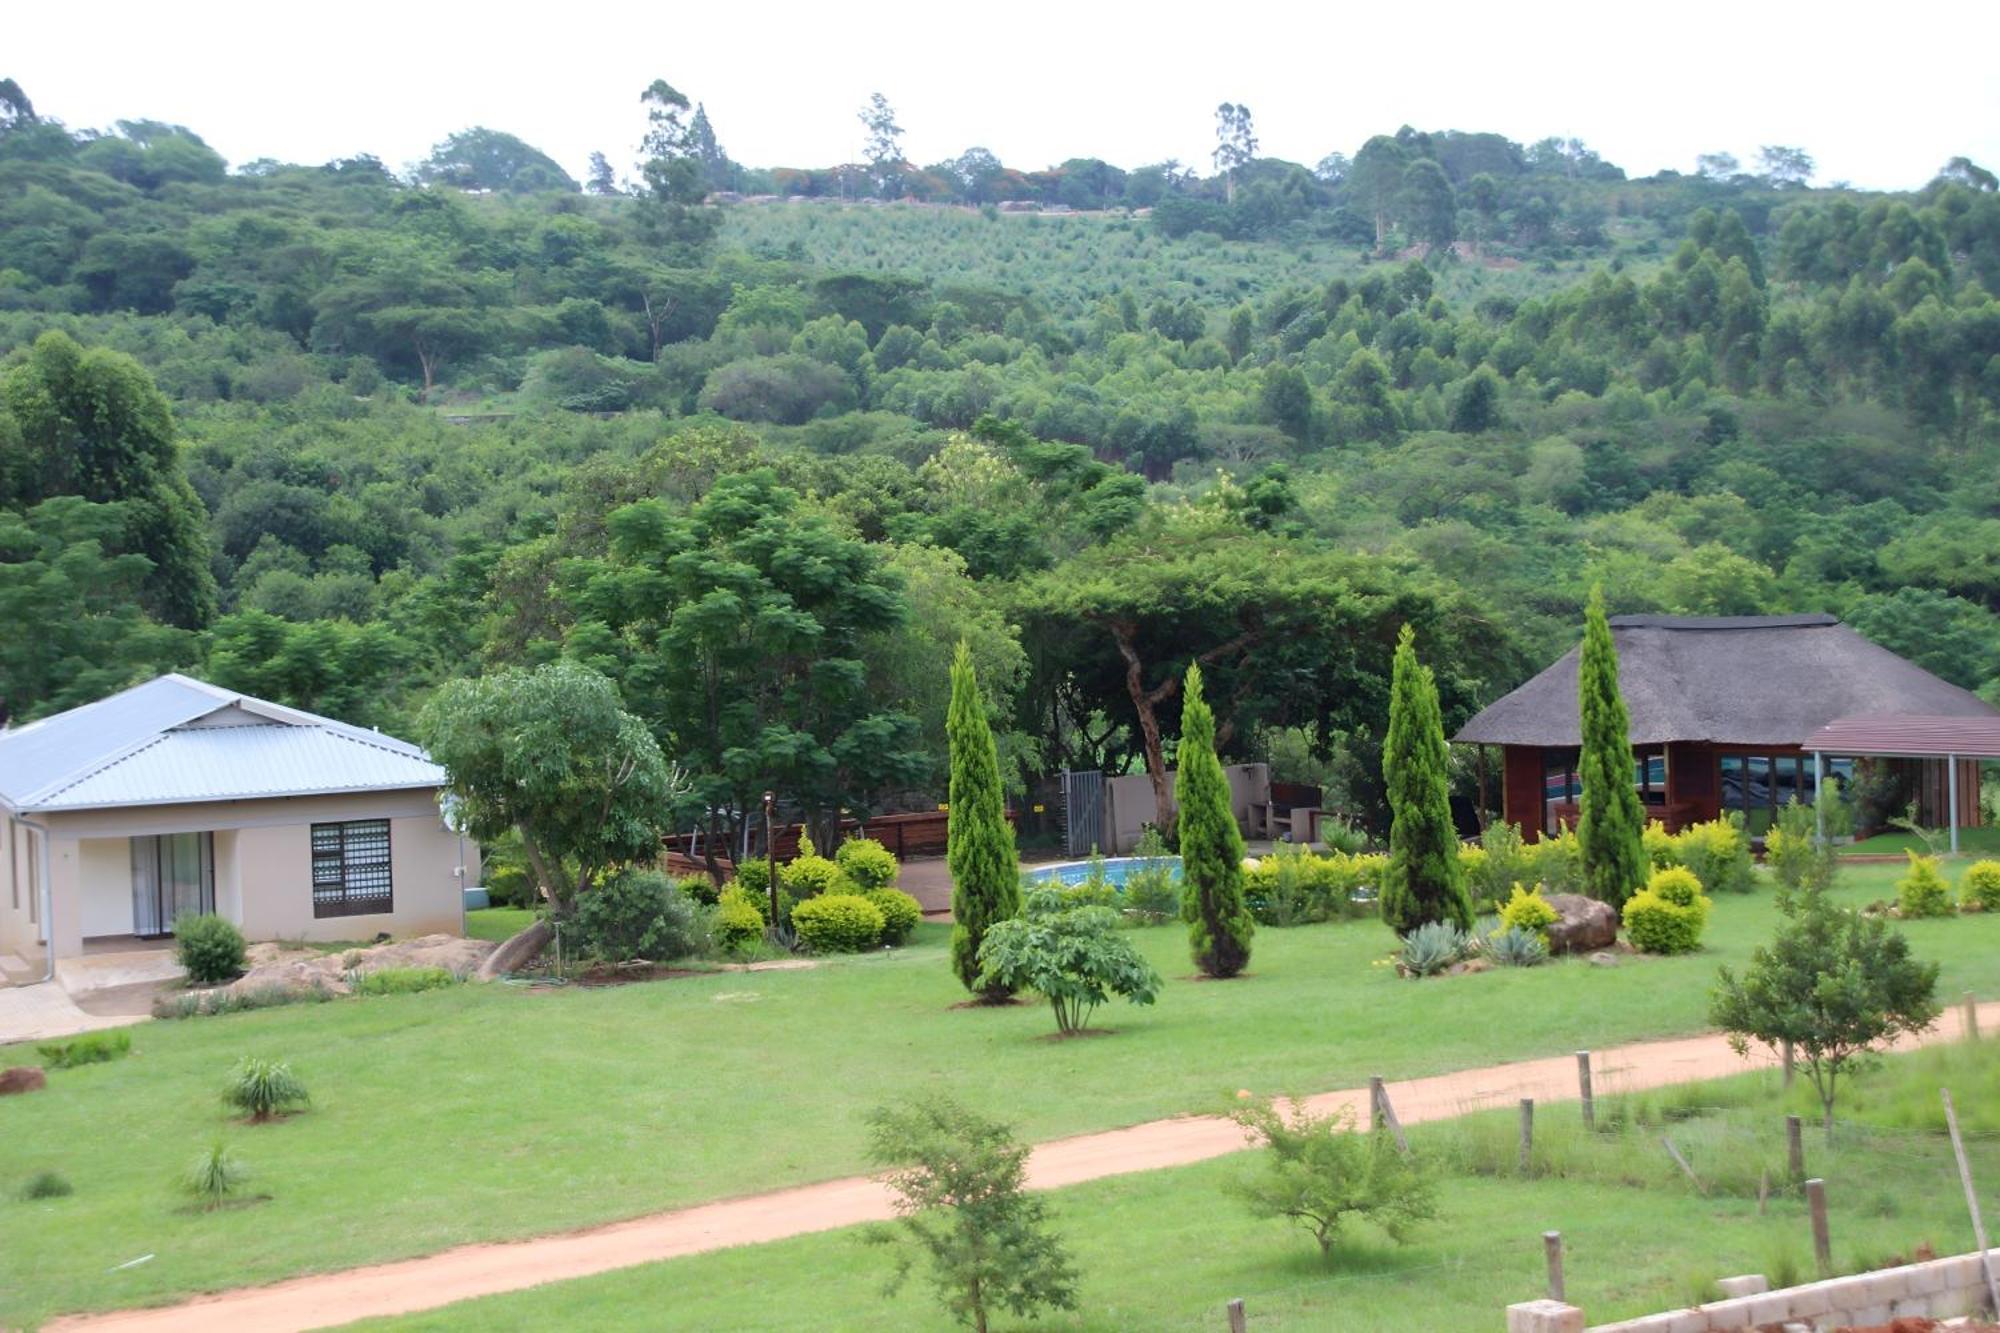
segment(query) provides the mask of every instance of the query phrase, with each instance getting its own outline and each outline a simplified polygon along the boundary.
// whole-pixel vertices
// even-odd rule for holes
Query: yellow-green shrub
[[[1387,859],[1383,854],[1350,854],[1337,852],[1321,855],[1284,844],[1244,873],[1245,901],[1260,924],[1283,927],[1372,914],[1373,906],[1353,902],[1355,889],[1377,887]]]
[[[849,838],[838,847],[834,860],[859,892],[866,893],[876,890],[895,888],[900,868],[895,856],[880,841],[870,838]]]
[[[922,919],[921,905],[911,894],[892,888],[879,888],[864,894],[865,898],[881,912],[884,922],[880,937],[882,944],[899,945],[907,939]]]
[[[727,952],[742,952],[763,939],[766,925],[764,914],[768,909],[768,903],[761,910],[758,902],[736,883],[722,890],[713,927],[717,944]]]
[[[1922,856],[1912,850],[1907,853],[1909,860],[1909,871],[1896,883],[1898,913],[1905,918],[1935,917],[1948,915],[1955,909],[1951,887],[1941,874],[1936,857]]]
[[[1960,900],[1967,907],[1975,906],[1981,911],[2000,911],[2000,861],[1988,859],[1976,862],[1966,870],[1960,884]]]
[[[1669,833],[1663,821],[1653,820],[1648,822],[1642,834],[1642,845],[1652,866],[1656,869],[1682,864],[1680,848],[1675,836]]]
[[[1494,822],[1485,829],[1478,845],[1463,848],[1460,861],[1465,865],[1468,890],[1476,906],[1483,911],[1495,910],[1507,897],[1515,882],[1533,881],[1530,851],[1524,844],[1519,827],[1510,823]]]
[[[855,895],[856,887],[836,860],[819,855],[809,837],[801,837],[798,856],[779,868],[780,886],[797,898],[803,900],[827,894]]]
[[[1580,843],[1573,831],[1563,828],[1553,835],[1545,835],[1537,842],[1525,848],[1533,880],[1552,893],[1581,893],[1584,886]]]
[[[1503,926],[1537,934],[1546,943],[1548,936],[1548,928],[1559,919],[1559,914],[1541,895],[1539,888],[1529,890],[1518,883],[1513,886],[1510,897],[1499,911]]]
[[[801,901],[792,912],[792,924],[800,944],[809,952],[821,954],[864,951],[873,948],[881,938],[885,922],[882,911],[865,897],[851,893],[829,893]]]
[[[1752,891],[1755,883],[1753,865],[1748,838],[1741,825],[1741,816],[1732,813],[1732,817],[1691,825],[1675,837],[1679,855],[1678,862],[1693,873],[1705,890],[1711,893]]]
[[[1628,900],[1623,909],[1623,923],[1632,945],[1649,954],[1677,954],[1697,950],[1712,905],[1695,875],[1685,867],[1666,867],[1653,873],[1645,888]]]

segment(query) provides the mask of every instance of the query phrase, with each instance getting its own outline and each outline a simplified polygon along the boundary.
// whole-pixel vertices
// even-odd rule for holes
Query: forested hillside
[[[404,728],[438,681],[498,664],[574,656],[612,674],[713,809],[748,810],[766,786],[807,812],[937,797],[950,652],[969,640],[1017,781],[1070,766],[1160,766],[1179,731],[1175,681],[1201,659],[1227,751],[1334,784],[1344,804],[1374,812],[1390,655],[1399,625],[1414,621],[1452,724],[1560,651],[1596,582],[1615,611],[1830,611],[1955,682],[2000,692],[2000,199],[1993,175],[1962,159],[1908,197],[1809,187],[1810,159],[1774,148],[1755,172],[1709,154],[1698,173],[1632,180],[1578,142],[1400,130],[1308,168],[1258,157],[1248,115],[1223,117],[1212,177],[1164,164],[1127,171],[1090,158],[1021,173],[978,151],[926,168],[903,161],[886,103],[860,165],[755,171],[729,160],[705,114],[663,83],[650,88],[636,184],[599,159],[585,188],[524,141],[489,129],[455,133],[406,179],[365,157],[312,166],[224,162],[193,130],[141,120],[79,133],[0,82],[0,694],[17,719],[72,705],[166,667],[362,722]]]

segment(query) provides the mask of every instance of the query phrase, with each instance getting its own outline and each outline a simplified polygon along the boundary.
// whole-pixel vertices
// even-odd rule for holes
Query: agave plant
[[[1539,932],[1515,927],[1508,927],[1491,933],[1486,937],[1485,950],[1488,957],[1501,966],[1525,967],[1538,965],[1548,960],[1547,944]]]
[[[1449,922],[1431,922],[1419,926],[1404,938],[1399,958],[1400,965],[1406,973],[1420,977],[1427,977],[1443,971],[1464,957],[1468,948],[1468,936]]]
[[[311,1101],[306,1087],[292,1072],[288,1063],[245,1056],[239,1063],[223,1096],[225,1103],[246,1113],[253,1122],[265,1122],[291,1110],[304,1108]]]

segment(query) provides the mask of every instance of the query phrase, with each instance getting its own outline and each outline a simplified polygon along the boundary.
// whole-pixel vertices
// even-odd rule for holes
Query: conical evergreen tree
[[[1182,915],[1188,926],[1194,963],[1208,976],[1232,978],[1247,966],[1255,924],[1244,899],[1243,878],[1244,841],[1232,812],[1227,778],[1215,750],[1215,719],[1204,699],[1199,665],[1190,665],[1185,679],[1181,742],[1177,753],[1179,830],[1183,880]]]
[[[1577,832],[1585,880],[1590,895],[1617,907],[1646,882],[1648,861],[1642,842],[1644,818],[1635,785],[1635,765],[1629,737],[1629,716],[1619,688],[1618,660],[1599,586],[1591,593],[1578,663],[1579,708],[1582,745],[1577,769],[1581,792]]]
[[[1434,673],[1416,658],[1413,628],[1403,627],[1393,661],[1389,718],[1383,758],[1385,787],[1391,811],[1390,853],[1381,891],[1382,918],[1401,936],[1424,924],[1442,921],[1468,931],[1473,919],[1449,803],[1448,755]]]
[[[947,718],[950,770],[948,800],[948,864],[953,883],[953,930],[950,953],[953,969],[967,990],[974,990],[981,970],[977,955],[988,927],[1017,915],[1021,907],[1018,860],[1013,830],[1006,820],[996,747],[968,646],[961,640],[953,661]],[[990,1001],[1003,1000],[1011,991],[989,989],[981,994]]]

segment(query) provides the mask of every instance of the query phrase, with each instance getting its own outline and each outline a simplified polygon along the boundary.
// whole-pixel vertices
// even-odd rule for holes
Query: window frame
[[[394,910],[392,822],[386,818],[311,823],[309,827],[309,881],[314,919],[391,914]]]

